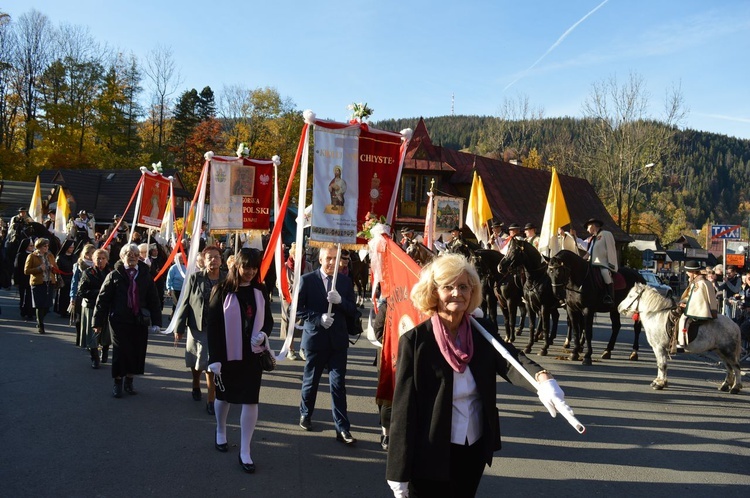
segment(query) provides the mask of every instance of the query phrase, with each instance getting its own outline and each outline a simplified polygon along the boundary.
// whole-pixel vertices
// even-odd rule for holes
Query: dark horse
[[[22,241],[29,238],[35,240],[41,237],[46,238],[50,241],[49,248],[49,252],[56,256],[61,247],[60,240],[41,223],[31,222],[26,225],[12,237],[6,241],[6,260],[9,264],[9,268],[13,267],[19,247]]]
[[[643,277],[635,270],[628,268],[621,268],[619,272],[625,285],[618,285],[617,275],[612,275],[615,279],[615,294],[614,305],[608,305],[603,302],[605,291],[598,283],[598,275],[599,269],[594,267],[587,261],[571,251],[562,250],[550,259],[548,271],[556,297],[565,302],[575,335],[575,343],[570,360],[580,360],[582,334],[586,338],[587,348],[583,360],[583,365],[591,365],[593,326],[596,311],[609,312],[612,323],[612,335],[602,358],[609,358],[621,326],[620,316],[616,307],[626,296],[636,282],[645,283]],[[641,330],[641,322],[635,322],[632,359],[637,359],[638,343]]]
[[[522,268],[525,275],[525,282],[523,286],[523,295],[529,310],[531,329],[529,341],[523,352],[529,354],[536,339],[535,326],[537,315],[539,319],[539,330],[544,340],[540,355],[545,357],[556,335],[559,317],[558,305],[559,301],[555,295],[550,278],[547,272],[547,265],[538,251],[531,243],[514,237],[509,243],[506,255],[499,264],[498,271],[504,272],[514,268]]]
[[[508,342],[514,342],[517,335],[521,334],[527,314],[526,307],[523,301],[523,280],[522,269],[498,273],[498,266],[504,255],[494,250],[475,250],[473,261],[482,282],[489,319],[497,324],[497,305],[499,304],[503,315],[506,334],[504,340]],[[521,309],[520,327],[516,328],[517,310]]]
[[[407,255],[411,257],[420,267],[424,266],[435,258],[436,254],[423,244],[417,241],[413,241],[408,244],[405,251]]]

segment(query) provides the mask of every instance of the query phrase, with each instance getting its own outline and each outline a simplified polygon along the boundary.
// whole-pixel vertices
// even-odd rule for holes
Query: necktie
[[[329,291],[331,290],[332,284],[332,276],[327,276],[326,279],[326,290]]]

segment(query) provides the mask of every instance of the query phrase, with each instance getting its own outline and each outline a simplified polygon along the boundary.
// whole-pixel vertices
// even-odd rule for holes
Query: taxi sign
[[[741,239],[741,225],[711,225],[711,239]]]

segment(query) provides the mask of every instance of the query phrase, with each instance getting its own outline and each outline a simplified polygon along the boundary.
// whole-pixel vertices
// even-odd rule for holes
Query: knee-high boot
[[[606,293],[603,298],[603,304],[608,305],[613,305],[614,303],[614,285],[613,283],[610,283],[606,284]]]
[[[46,314],[46,310],[41,308],[37,308],[36,311],[37,325],[37,329],[39,334],[45,334],[44,323],[44,318]]]
[[[93,369],[98,369],[100,366],[100,360],[98,350],[98,348],[92,348],[90,349],[91,361],[91,365]]]
[[[103,363],[107,363],[108,359],[108,356],[109,346],[102,346],[101,362]]]

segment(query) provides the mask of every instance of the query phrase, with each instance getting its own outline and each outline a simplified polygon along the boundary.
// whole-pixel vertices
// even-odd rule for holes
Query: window
[[[401,182],[401,201],[399,209],[400,216],[425,217],[426,213],[428,197],[428,193],[432,185],[432,181],[435,180],[435,189],[437,189],[438,180],[437,176],[431,175],[420,176],[416,175],[403,175]]]

